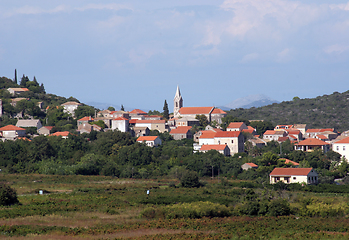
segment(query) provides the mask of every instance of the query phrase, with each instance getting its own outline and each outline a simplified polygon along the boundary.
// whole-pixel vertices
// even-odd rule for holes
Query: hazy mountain
[[[221,107],[222,109],[231,110],[229,109],[244,108],[259,107],[269,105],[273,103],[280,103],[276,100],[274,100],[265,95],[261,94],[257,94],[255,95],[249,95],[245,97],[237,99]]]

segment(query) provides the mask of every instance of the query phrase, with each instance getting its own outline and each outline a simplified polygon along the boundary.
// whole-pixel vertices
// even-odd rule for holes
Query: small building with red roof
[[[135,124],[135,127],[148,127],[149,130],[159,130],[157,131],[164,133],[162,132],[167,132],[168,130],[166,126],[166,121],[164,120],[137,120]]]
[[[37,132],[39,135],[43,135],[45,136],[50,135],[53,128],[53,126],[44,126],[42,127],[37,130]]]
[[[337,141],[332,144],[332,150],[338,153],[348,161],[349,159],[349,137],[347,137],[342,139],[338,141]]]
[[[6,125],[8,126],[1,127],[0,130],[0,134],[4,141],[5,140],[14,140],[19,137],[24,137],[26,134],[26,130],[23,128],[12,125]]]
[[[318,174],[311,168],[276,168],[269,174],[270,180],[270,184],[274,184],[281,181],[282,182],[287,184],[294,183],[316,184],[318,183]]]
[[[242,131],[243,129],[247,130],[248,129],[247,125],[243,122],[231,122],[228,126],[226,130],[227,131]]]
[[[316,149],[322,149],[324,153],[328,152],[330,149],[330,144],[315,138],[308,138],[296,144],[295,145],[295,150],[310,151],[312,151]]]
[[[189,126],[181,126],[174,129],[173,128],[170,132],[170,134],[174,139],[175,140],[188,139],[192,139],[193,136],[192,135],[191,128],[193,127]]]
[[[161,139],[159,138],[161,137],[155,136],[140,136],[137,140],[137,142],[144,143],[148,146],[151,147],[156,147],[161,145],[162,143]]]
[[[112,120],[112,125],[111,129],[116,130],[118,130],[122,132],[128,132],[129,130],[129,119],[123,117],[119,117]]]
[[[245,164],[241,165],[241,167],[243,170],[247,170],[253,168],[253,169],[257,169],[258,167],[259,166],[253,163],[243,163]]]
[[[281,158],[277,160],[284,162],[285,164],[289,164],[294,166],[297,167],[299,166],[299,163],[293,161],[285,158]]]
[[[59,136],[63,138],[63,139],[67,139],[70,133],[69,131],[64,131],[62,132],[56,132],[52,134],[48,135],[51,136]]]
[[[271,130],[267,130],[263,135],[263,139],[266,140],[273,141],[271,140],[278,141],[280,137],[285,137],[287,136],[287,132],[286,131],[278,130],[279,131]]]
[[[14,96],[23,92],[29,91],[29,89],[27,88],[8,88],[7,91],[13,96]]]
[[[211,145],[202,145],[199,151],[202,152],[207,152],[211,150],[215,150],[224,155],[225,156],[230,156],[230,150],[228,146],[224,144],[213,144]]]

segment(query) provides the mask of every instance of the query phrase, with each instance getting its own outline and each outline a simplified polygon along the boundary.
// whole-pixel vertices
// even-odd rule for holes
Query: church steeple
[[[174,117],[179,117],[179,111],[182,106],[183,108],[183,99],[180,92],[179,87],[178,85],[177,87],[176,94],[174,98]]]

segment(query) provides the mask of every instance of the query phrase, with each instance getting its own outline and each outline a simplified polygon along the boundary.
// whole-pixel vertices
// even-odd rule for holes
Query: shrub
[[[289,215],[290,213],[290,204],[286,201],[288,200],[282,199],[274,199],[269,203],[268,210],[268,214],[271,216],[282,216]]]
[[[185,172],[180,180],[183,187],[189,187],[187,188],[195,187],[199,187],[200,185],[199,178],[197,173],[193,171],[189,171]]]
[[[6,206],[19,203],[18,199],[17,198],[16,191],[12,188],[4,184],[0,184],[0,205],[2,206]]]

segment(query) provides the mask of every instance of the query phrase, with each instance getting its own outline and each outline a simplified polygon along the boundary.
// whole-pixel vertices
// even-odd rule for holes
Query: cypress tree
[[[168,120],[169,118],[169,111],[167,102],[165,99],[163,110],[163,115],[164,119]]]
[[[14,83],[18,84],[17,81],[17,70],[15,68],[15,72]]]
[[[122,106],[121,104],[121,111],[125,111],[124,108],[123,104]]]

